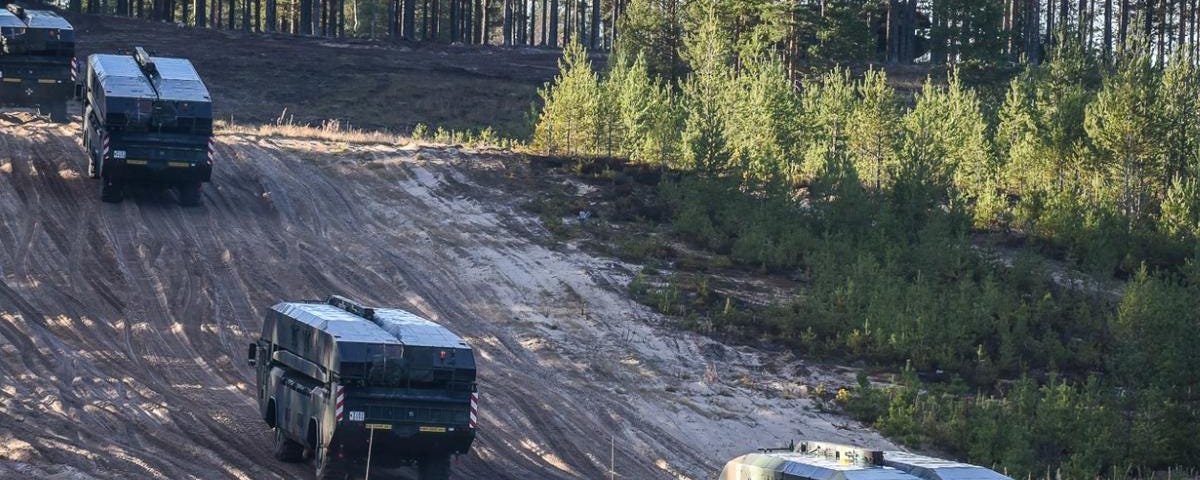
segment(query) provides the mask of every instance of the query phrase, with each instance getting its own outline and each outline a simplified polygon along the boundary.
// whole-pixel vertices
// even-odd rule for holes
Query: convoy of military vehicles
[[[338,295],[321,302],[282,302],[268,309],[259,339],[248,346],[248,363],[256,369],[259,415],[274,432],[273,455],[283,462],[314,461],[317,479],[386,478],[395,467],[416,466],[420,480],[449,479],[451,456],[467,454],[476,435],[478,395],[474,351],[465,341],[442,326],[405,310],[367,307]],[[214,162],[212,97],[192,65],[187,59],[154,56],[140,47],[127,54],[95,54],[87,58],[84,78],[79,82],[72,25],[54,12],[11,5],[0,11],[0,107],[32,108],[60,123],[68,122],[67,102],[77,96],[82,105],[82,133],[90,177],[102,181],[101,200],[120,203],[127,185],[157,185],[177,188],[181,205],[199,205],[201,184],[210,181]],[[1012,480],[985,468],[902,452],[884,452],[818,442],[805,442],[783,449],[767,449],[737,457],[726,464],[719,480]]]

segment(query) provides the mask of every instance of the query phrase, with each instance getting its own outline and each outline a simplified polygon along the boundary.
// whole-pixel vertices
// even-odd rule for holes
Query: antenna
[[[151,56],[145,49],[139,46],[140,47],[135,47],[134,57],[141,69],[148,75],[156,75],[158,72]]]

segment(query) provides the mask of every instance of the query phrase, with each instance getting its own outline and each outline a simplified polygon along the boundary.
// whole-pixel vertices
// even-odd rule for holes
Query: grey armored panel
[[[30,28],[49,29],[57,29],[61,31],[73,31],[72,25],[65,19],[53,11],[45,10],[29,10],[25,10],[27,24]]]
[[[207,89],[193,66],[188,60],[175,58],[153,57],[153,61],[159,75],[153,79],[159,98],[166,101],[174,101],[204,103],[210,102],[211,98]]]
[[[342,366],[346,363],[367,363],[375,356],[388,354],[389,345],[399,353],[402,343],[374,324],[362,318],[330,305],[305,303],[281,303],[273,306],[264,326],[264,335],[269,337],[272,342],[308,361],[315,363],[328,371],[340,374],[348,374]]]
[[[889,451],[884,453],[884,461],[886,465],[899,469],[924,480],[1012,480],[1011,478],[989,469],[983,467],[898,451]]]
[[[468,388],[475,380],[475,363],[471,347],[459,337],[440,325],[403,310],[356,307],[349,309],[329,303],[286,302],[273,306],[264,321],[263,336],[279,348],[287,351],[348,383],[363,382],[379,385],[446,384],[454,388]]]
[[[20,9],[13,11],[7,8],[0,11],[0,43],[2,47],[0,54],[15,55],[27,55],[71,58],[74,54],[74,31],[70,23],[53,11]]]
[[[834,460],[801,453],[785,452],[749,453],[727,463],[721,475],[720,480],[919,480],[918,478],[891,467],[844,464]]]
[[[106,98],[124,98],[153,100],[157,98],[155,90],[132,57],[125,55],[96,54],[89,57],[90,66],[100,84]]]
[[[457,335],[440,325],[404,310],[379,308],[375,310],[374,321],[382,328],[403,342],[406,346],[423,346],[430,347],[470,349],[470,347]]]
[[[25,28],[26,24],[19,18],[11,12],[6,9],[0,9],[0,29],[19,28]]]
[[[96,54],[89,57],[89,99],[98,117],[108,128],[121,127],[129,130],[168,129],[181,133],[209,135],[212,129],[212,107],[210,95],[193,66],[185,59],[152,57],[153,67],[143,67],[133,55]]]
[[[153,87],[143,74],[133,57],[124,55],[94,54],[88,58],[90,77],[87,82],[94,82],[89,90],[92,96],[89,100],[99,119],[106,121],[115,117],[109,116],[114,114],[123,116],[123,122],[138,123],[143,110],[147,116],[150,112],[148,107],[139,108],[138,101],[152,102],[156,97]]]

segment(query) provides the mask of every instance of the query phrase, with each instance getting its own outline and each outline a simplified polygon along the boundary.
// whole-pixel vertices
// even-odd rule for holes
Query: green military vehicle
[[[476,435],[477,413],[476,368],[472,348],[460,338],[440,325],[401,309],[367,308],[343,297],[332,296],[325,302],[287,302],[274,305],[265,316],[261,338],[249,346],[248,361],[257,368],[257,396],[262,418],[274,431],[274,454],[280,461],[297,462],[313,458],[319,479],[341,479],[369,474],[372,479],[387,477],[389,469],[416,465],[420,480],[447,480],[451,456],[467,453]]]
[[[737,457],[726,464],[720,476],[719,480],[1013,480],[1008,477],[986,468],[903,452],[893,451],[886,452],[824,442],[804,441],[786,448],[767,449]]]
[[[72,25],[53,11],[28,9],[15,4],[10,4],[0,11],[0,107],[37,108],[41,114],[48,114],[54,123],[68,123],[67,103],[74,96],[77,71],[75,59],[75,39]]]
[[[215,157],[212,101],[208,90],[191,63],[185,59],[153,56],[139,46],[132,55],[96,54],[89,56],[82,95],[84,109],[83,128],[83,143],[89,155],[88,169],[89,177],[102,180],[101,201],[115,203],[123,201],[125,187],[129,185],[152,185],[174,187],[179,190],[179,202],[187,207],[200,204],[202,183],[210,181]]]

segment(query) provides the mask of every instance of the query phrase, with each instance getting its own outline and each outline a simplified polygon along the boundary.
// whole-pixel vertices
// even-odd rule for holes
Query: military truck
[[[467,453],[476,435],[477,413],[476,369],[472,348],[459,337],[438,324],[401,309],[369,308],[341,296],[331,296],[326,302],[285,302],[274,305],[265,315],[261,337],[249,346],[248,361],[256,367],[260,415],[274,433],[274,457],[287,463],[313,459],[319,479],[340,479],[370,474],[370,478],[386,478],[387,470],[416,465],[420,480],[446,480],[449,476],[451,456]]]
[[[27,9],[15,4],[9,4],[0,13],[0,107],[37,108],[41,114],[49,115],[52,121],[60,123],[68,122],[67,104],[74,96],[77,71],[75,59],[73,26],[53,11]]]
[[[767,449],[737,457],[726,464],[720,475],[719,480],[1013,480],[986,468],[902,452],[872,450],[837,444],[813,441],[805,441],[785,448]]]
[[[84,115],[83,142],[89,155],[88,171],[90,178],[102,179],[101,200],[113,203],[122,202],[126,185],[156,185],[178,188],[180,204],[191,206],[200,204],[201,184],[210,181],[215,155],[213,140],[212,104],[210,94],[192,64],[187,59],[155,57],[139,46],[132,55],[96,54],[89,56],[82,96]]]

